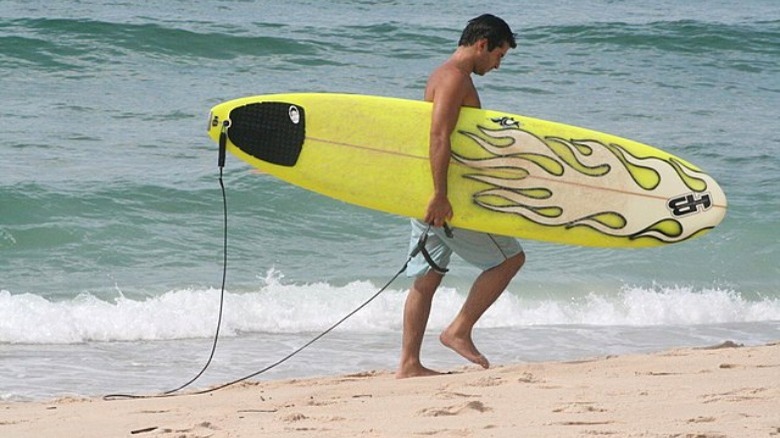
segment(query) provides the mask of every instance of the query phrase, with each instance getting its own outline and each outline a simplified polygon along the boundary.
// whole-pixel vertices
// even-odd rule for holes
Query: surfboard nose
[[[711,222],[713,227],[718,225],[725,217],[728,207],[728,202],[725,193],[719,184],[713,180],[709,190],[712,197],[713,207]]]

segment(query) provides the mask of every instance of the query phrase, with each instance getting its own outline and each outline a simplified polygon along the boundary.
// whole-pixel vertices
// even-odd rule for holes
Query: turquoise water
[[[467,19],[487,11],[464,1],[449,2],[446,11],[427,1],[370,2],[357,0],[265,2],[200,0],[152,5],[102,1],[59,2],[5,1],[0,4],[0,118],[0,356],[6,371],[0,374],[0,397],[7,399],[165,390],[186,381],[206,359],[216,319],[222,268],[222,204],[214,144],[204,135],[209,108],[219,102],[251,94],[304,91],[345,92],[420,99],[428,72],[449,55]],[[495,72],[476,80],[484,106],[606,131],[661,147],[704,168],[722,184],[730,203],[724,224],[702,238],[670,247],[631,251],[580,248],[525,241],[529,262],[476,332],[477,342],[494,363],[564,359],[733,341],[752,344],[780,339],[780,202],[776,191],[780,184],[780,9],[773,0],[736,2],[629,2],[590,0],[576,3],[535,1],[490,5],[517,31],[519,44]],[[198,386],[221,382],[252,372],[282,357],[370,297],[405,261],[408,220],[339,203],[275,181],[229,156],[224,178],[228,196],[230,241],[224,335],[211,369]],[[273,378],[395,368],[400,334],[401,311],[408,280],[400,278],[385,294],[311,349],[266,376]],[[477,271],[457,260],[436,300],[424,353],[430,367],[446,369],[464,364],[458,357],[436,344],[436,334],[456,312]]]

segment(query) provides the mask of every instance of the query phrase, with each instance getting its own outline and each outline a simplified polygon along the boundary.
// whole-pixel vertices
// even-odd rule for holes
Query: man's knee
[[[511,270],[512,275],[516,274],[520,270],[524,264],[526,259],[524,251],[517,254],[505,260],[503,264],[506,268],[506,269]]]
[[[413,289],[417,292],[423,295],[432,295],[435,293],[443,278],[443,275],[432,270],[429,270],[428,272],[416,278],[413,285]]]
[[[515,259],[515,262],[518,268],[518,269],[522,267],[526,261],[526,257],[525,252],[521,252],[514,256],[515,257],[510,258],[510,260]]]

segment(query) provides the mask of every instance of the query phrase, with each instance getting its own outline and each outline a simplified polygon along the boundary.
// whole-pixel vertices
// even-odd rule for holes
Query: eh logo
[[[496,118],[492,118],[491,121],[498,124],[503,128],[520,128],[520,122],[515,120],[511,117],[505,117]]]
[[[708,210],[712,205],[711,197],[709,193],[704,193],[697,199],[696,194],[692,193],[668,200],[667,205],[673,216],[678,217],[684,216],[702,211]]]

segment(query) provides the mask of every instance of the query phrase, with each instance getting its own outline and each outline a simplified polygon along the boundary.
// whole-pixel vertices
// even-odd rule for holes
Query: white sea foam
[[[33,294],[12,294],[8,291],[0,291],[0,343],[63,344],[99,341],[169,340],[212,337],[217,319],[219,302],[219,290],[180,289],[142,300],[133,300],[120,295],[112,301],[102,300],[86,293],[68,301],[51,301]],[[574,298],[558,294],[543,298],[527,298],[515,293],[505,293],[479,324],[485,328],[504,328],[551,325],[637,326],[720,324],[780,320],[780,300],[775,298],[747,299],[737,291],[722,289],[696,289],[689,287],[646,287],[624,286],[618,291],[596,291]],[[335,286],[324,282],[307,284],[286,283],[277,271],[271,270],[257,290],[243,293],[226,292],[222,336],[234,336],[241,333],[304,333],[324,330],[376,293],[378,286],[368,281],[354,281],[343,286]],[[339,329],[354,332],[376,332],[399,331],[406,291],[391,288],[345,322]],[[464,293],[451,287],[443,287],[436,295],[429,328],[434,330],[443,328],[459,309],[464,299]]]

